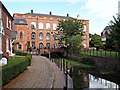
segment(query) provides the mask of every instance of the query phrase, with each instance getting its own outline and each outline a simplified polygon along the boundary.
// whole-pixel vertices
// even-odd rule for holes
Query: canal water
[[[71,76],[73,80],[73,84],[74,88],[80,88],[84,90],[91,88],[94,88],[102,90],[103,88],[103,90],[105,89],[114,90],[112,89],[116,90],[119,90],[119,86],[115,83],[113,82],[100,77],[87,73],[89,72],[84,72],[84,71],[77,68],[78,69],[74,68],[72,71],[72,73],[70,73],[70,77]]]

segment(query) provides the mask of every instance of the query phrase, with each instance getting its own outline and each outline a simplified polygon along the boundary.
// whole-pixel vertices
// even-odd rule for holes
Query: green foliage
[[[75,52],[81,50],[82,46],[81,42],[82,44],[82,36],[78,34],[72,37],[73,39],[71,47],[72,51]]]
[[[79,43],[79,40],[81,45],[81,40],[80,36],[82,32],[83,26],[83,22],[81,20],[73,19],[68,19],[70,20],[67,20],[63,21],[65,20],[59,21],[58,29],[57,27],[57,29],[60,35],[59,40],[60,43],[64,41],[66,42],[64,44],[68,46],[69,45],[71,51],[72,43],[73,42],[73,46],[74,46],[74,44]],[[73,41],[73,37],[74,39],[74,43]],[[76,48],[75,46],[73,49]]]
[[[90,45],[92,47],[102,47],[103,45],[101,41],[101,39],[100,35],[94,34],[93,36],[91,33],[90,38],[91,38]]]
[[[110,24],[111,32],[110,33],[112,34],[110,34],[114,41],[116,45],[119,52],[119,59],[120,57],[120,15],[118,15],[116,19],[115,16],[113,16],[114,20],[115,21],[111,21]]]
[[[94,58],[91,58],[87,55],[85,53],[80,61],[82,63],[90,65],[95,65],[95,63]]]
[[[20,50],[15,50],[16,55],[25,56],[28,54],[24,52],[23,52]]]
[[[21,73],[27,68],[27,66],[31,64],[31,55],[29,54],[25,57],[12,57],[8,62],[8,64],[2,67],[2,85],[4,85],[11,81],[12,79],[16,77]]]

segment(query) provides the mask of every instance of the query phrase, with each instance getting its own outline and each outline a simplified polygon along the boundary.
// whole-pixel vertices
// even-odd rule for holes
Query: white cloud
[[[94,15],[92,16],[99,20],[100,19],[111,19],[113,15],[116,15],[118,8],[117,10],[118,6],[118,0],[86,0],[85,3],[85,5],[81,7],[81,9],[86,10],[88,10],[88,13],[92,15]]]

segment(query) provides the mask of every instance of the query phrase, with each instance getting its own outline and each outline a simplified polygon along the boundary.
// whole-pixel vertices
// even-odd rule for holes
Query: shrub
[[[94,58],[89,57],[89,56],[84,54],[81,60],[79,61],[82,63],[90,65],[95,65],[95,63]]]
[[[25,56],[29,53],[22,52],[21,50],[20,50],[15,50],[16,55]]]
[[[29,54],[27,54],[26,57],[22,57],[21,59],[22,59],[21,61],[19,57],[19,60],[18,57],[14,59],[17,59],[12,61],[11,59],[10,61],[7,65],[2,67],[2,85],[4,85],[11,81],[12,79],[16,77],[26,69],[28,65],[31,65],[31,55]]]

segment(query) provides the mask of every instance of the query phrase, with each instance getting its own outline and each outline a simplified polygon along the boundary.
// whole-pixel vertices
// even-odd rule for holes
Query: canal
[[[49,59],[53,62],[57,64],[60,69],[64,72],[68,72],[67,74],[72,78],[73,82],[73,87],[75,88],[79,88],[85,90],[91,88],[97,88],[101,89],[102,87],[102,89],[107,88],[113,90],[113,89],[118,90],[119,90],[120,83],[119,79],[120,81],[120,74],[119,72],[115,73],[117,72],[108,73],[107,71],[102,72],[100,69],[96,69],[92,67],[90,67],[86,65],[84,65],[80,63],[77,61],[72,60],[64,58],[51,58],[53,59]]]

